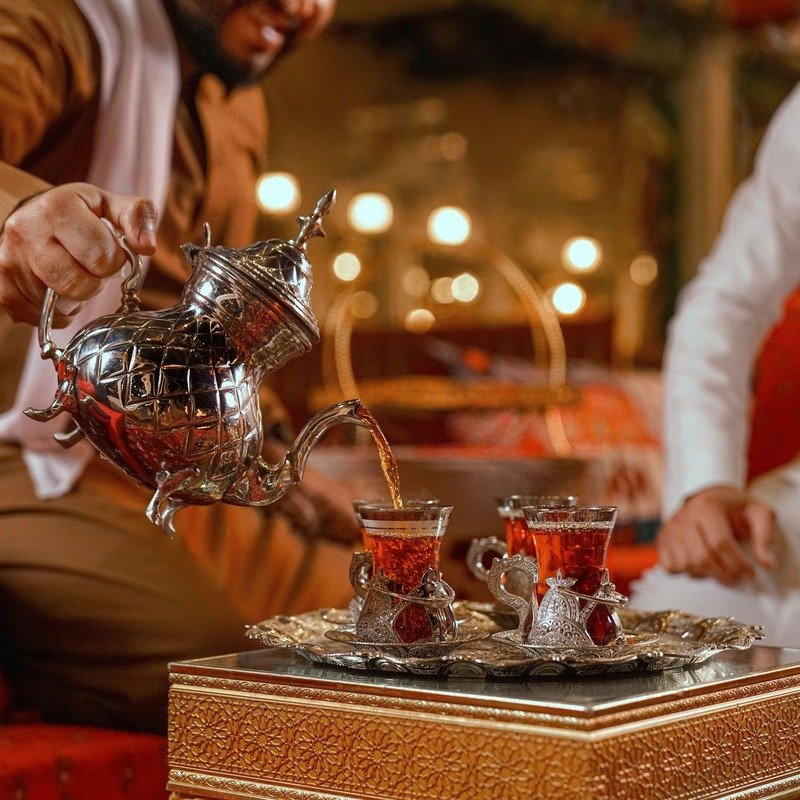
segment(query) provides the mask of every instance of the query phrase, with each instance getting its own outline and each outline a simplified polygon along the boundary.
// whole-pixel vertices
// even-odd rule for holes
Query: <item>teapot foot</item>
[[[80,440],[84,438],[84,433],[76,423],[70,430],[62,432],[58,432],[53,435],[53,437],[63,448],[69,448],[77,444]]]
[[[172,521],[176,512],[186,504],[171,495],[191,489],[202,480],[197,469],[192,468],[179,471],[173,474],[165,470],[160,471],[156,474],[157,488],[146,510],[146,516],[152,523],[162,528],[172,538],[176,532]]]
[[[172,522],[175,513],[189,503],[211,503],[219,501],[225,493],[225,484],[218,483],[211,479],[199,467],[184,468],[174,473],[162,469],[155,474],[157,488],[147,507],[146,515],[151,522],[160,527],[172,538],[176,532]],[[192,496],[188,502],[178,498],[177,495]]]
[[[157,493],[152,499],[146,510],[146,516],[152,523],[162,528],[171,539],[176,533],[172,520],[176,512],[186,504],[182,502],[169,498],[159,501]]]
[[[30,418],[37,421],[44,422],[51,420],[66,410],[61,397],[56,397],[53,401],[50,406],[44,409],[36,409],[31,407],[24,409],[23,413]]]

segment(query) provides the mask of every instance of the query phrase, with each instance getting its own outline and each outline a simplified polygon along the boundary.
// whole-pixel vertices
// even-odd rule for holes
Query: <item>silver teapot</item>
[[[320,219],[329,212],[336,198],[333,190],[321,197],[310,217],[300,217],[301,227],[295,239],[262,241],[241,249],[211,246],[210,228],[205,224],[205,245],[186,244],[182,248],[193,270],[177,305],[161,311],[140,311],[138,293],[142,277],[140,260],[120,234],[116,235],[132,267],[122,286],[122,304],[117,313],[99,318],[82,328],[63,351],[52,342],[51,331],[57,295],[51,290],[46,291],[39,328],[41,355],[55,363],[58,385],[53,403],[46,409],[26,409],[27,416],[43,422],[67,411],[76,423],[69,432],[56,434],[55,439],[67,448],[85,436],[101,454],[140,483],[156,490],[146,510],[148,518],[171,534],[173,514],[185,504],[209,504],[219,501],[237,505],[264,506],[276,500],[293,484],[300,483],[309,451],[331,425],[347,422],[363,425],[359,400],[349,400],[324,409],[309,420],[282,461],[271,465],[262,458],[263,431],[258,389],[264,376],[313,346],[319,339],[319,327],[309,304],[312,271],[305,252],[308,238],[324,234]]]

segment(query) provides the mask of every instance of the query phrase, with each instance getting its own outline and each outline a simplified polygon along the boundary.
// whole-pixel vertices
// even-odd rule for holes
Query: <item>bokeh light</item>
[[[286,172],[271,172],[263,174],[258,180],[256,187],[256,194],[258,205],[264,213],[276,215],[289,215],[298,209],[301,197],[298,181],[294,176]]]
[[[407,295],[418,298],[425,296],[429,290],[431,281],[428,273],[422,266],[414,266],[407,269],[402,276],[402,286]]]
[[[571,315],[576,313],[582,309],[586,301],[586,294],[583,288],[577,284],[570,282],[564,282],[554,288],[551,295],[551,300],[556,311],[564,315]]]
[[[477,278],[470,273],[466,272],[454,277],[451,289],[453,297],[458,301],[464,303],[468,303],[473,301],[478,297],[480,290],[480,284]]]
[[[350,307],[353,315],[358,318],[365,319],[374,316],[378,308],[378,301],[376,297],[373,293],[366,290],[360,290],[353,294]]]
[[[471,220],[467,212],[460,208],[453,206],[444,206],[434,210],[429,217],[427,225],[428,235],[431,241],[437,244],[449,245],[453,246],[463,244],[469,237],[471,233]]]
[[[404,320],[404,326],[409,332],[418,334],[425,333],[431,330],[436,322],[434,314],[430,310],[423,308],[416,308],[407,313]]]
[[[462,133],[455,131],[450,131],[442,135],[439,139],[439,150],[441,155],[446,161],[455,162],[461,160],[466,156],[468,148],[468,140]]]
[[[345,251],[336,255],[332,264],[333,271],[336,277],[343,281],[348,282],[355,280],[361,272],[361,263],[357,255],[351,252]]]
[[[378,193],[360,193],[352,198],[347,208],[347,218],[350,225],[356,230],[364,234],[383,234],[391,228],[394,217],[394,211],[391,201],[386,195]]]
[[[441,277],[434,280],[431,285],[431,298],[436,302],[440,304],[448,304],[454,302],[453,289],[452,291],[453,281],[452,277]]]
[[[571,271],[578,272],[589,272],[598,268],[602,260],[602,249],[598,241],[589,237],[575,237],[568,240],[564,245],[562,251],[562,260],[564,267]]]
[[[653,254],[646,252],[642,252],[635,257],[630,264],[629,273],[632,281],[638,285],[642,286],[646,286],[654,282],[658,274],[658,264],[657,260]]]

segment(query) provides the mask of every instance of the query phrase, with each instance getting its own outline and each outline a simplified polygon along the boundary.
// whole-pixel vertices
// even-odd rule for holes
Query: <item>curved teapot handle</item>
[[[124,252],[131,267],[130,272],[122,284],[121,311],[128,313],[138,311],[140,306],[138,292],[143,275],[140,256],[132,250],[123,234],[118,231],[108,219],[101,218],[102,222],[107,226]],[[38,341],[43,359],[50,359],[57,364],[63,355],[63,351],[56,346],[52,339],[52,326],[56,306],[59,296],[53,289],[48,287],[44,296],[38,331]]]

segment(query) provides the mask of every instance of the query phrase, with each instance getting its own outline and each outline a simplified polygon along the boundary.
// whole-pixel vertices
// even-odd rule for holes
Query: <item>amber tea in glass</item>
[[[524,512],[533,537],[538,565],[537,600],[539,604],[548,590],[547,578],[554,578],[560,569],[562,576],[576,579],[570,590],[583,595],[591,596],[599,589],[603,572],[606,568],[607,551],[617,512],[617,507],[600,507],[546,508],[526,507]],[[606,644],[616,637],[617,629],[608,607],[598,604],[591,612],[586,621],[586,629],[593,642],[599,645]]]
[[[402,499],[399,506],[395,506],[394,501],[392,501],[391,508],[410,508],[419,506],[426,507],[440,507],[440,502],[438,498],[430,498],[428,499],[416,498],[410,499]],[[357,499],[351,501],[351,505],[356,515],[360,518],[359,513],[362,506],[377,506],[381,507],[385,505],[383,500],[372,498],[374,499]],[[364,549],[370,551],[370,543],[363,524],[361,524],[361,530]]]
[[[535,545],[527,521],[523,512],[523,507],[543,507],[550,508],[573,507],[577,504],[577,498],[573,496],[545,496],[516,494],[496,497],[498,513],[503,521],[507,555],[512,556],[519,554],[531,556],[535,556]]]
[[[426,569],[439,570],[439,556],[441,539],[444,534],[452,507],[429,503],[411,503],[400,508],[387,504],[361,504],[357,509],[368,551],[372,554],[373,574],[385,576],[388,580],[388,589],[399,598],[414,592],[420,585]],[[403,642],[413,642],[431,636],[431,629],[425,609],[419,604],[412,604],[402,613],[395,626],[396,632]]]

